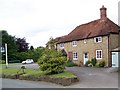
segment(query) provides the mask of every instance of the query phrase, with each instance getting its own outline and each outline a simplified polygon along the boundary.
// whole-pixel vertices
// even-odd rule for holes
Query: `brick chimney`
[[[106,12],[107,8],[104,7],[104,4],[101,9],[100,7],[100,15],[101,19],[106,19],[107,17],[107,13]]]

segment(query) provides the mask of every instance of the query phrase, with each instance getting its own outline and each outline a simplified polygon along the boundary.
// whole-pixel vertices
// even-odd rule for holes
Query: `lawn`
[[[45,72],[42,71],[38,69],[37,70],[35,69],[36,70],[32,69],[25,69],[24,72],[25,70],[25,74],[22,75],[27,76],[32,76],[30,75],[34,76],[38,76],[45,75]],[[17,74],[17,72],[21,69],[19,68],[9,68],[5,69],[7,68],[3,68],[1,69],[0,67],[0,74],[3,74],[1,73],[6,74]],[[73,73],[66,71],[65,72],[57,74],[51,75],[49,76],[56,77],[65,77],[72,78],[76,77]],[[18,73],[22,73],[22,69],[21,71]]]
[[[8,65],[17,65],[22,63],[8,63]],[[0,66],[6,66],[6,64],[0,64]]]

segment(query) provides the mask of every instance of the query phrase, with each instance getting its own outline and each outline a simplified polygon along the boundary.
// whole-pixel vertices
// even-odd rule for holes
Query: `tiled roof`
[[[111,33],[119,33],[119,31],[120,27],[113,22],[109,19],[106,17],[105,19],[101,19],[95,20],[91,22],[77,26],[74,30],[67,35],[66,36],[58,37],[60,38],[58,42],[59,43],[72,41],[84,39],[93,37],[107,35]]]

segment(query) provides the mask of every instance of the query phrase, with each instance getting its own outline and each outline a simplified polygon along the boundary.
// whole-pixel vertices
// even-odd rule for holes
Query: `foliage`
[[[15,37],[16,36],[12,36],[7,33],[7,31],[3,30],[2,30],[1,29],[0,34],[2,34],[2,37],[0,37],[1,42],[2,40],[2,45],[1,43],[0,47],[3,47],[5,50],[5,43],[7,43],[8,59],[12,59],[13,58],[12,55],[13,54],[17,52],[18,48],[16,44]],[[3,52],[2,55],[2,59],[5,60],[5,52]]]
[[[0,64],[5,64],[5,60],[0,60]]]
[[[25,74],[22,75],[27,76],[34,76],[39,77],[37,76],[45,75],[45,72],[42,71],[38,69],[25,69]],[[4,68],[0,68],[0,75],[1,73],[8,74],[13,74],[11,75],[16,74],[17,74],[17,72],[21,69],[19,68],[6,68],[8,69]],[[51,75],[53,77],[71,77],[69,78],[78,77],[76,76],[70,72],[66,71],[65,72],[57,74]]]
[[[94,66],[95,66],[97,62],[96,58],[92,58],[91,60],[91,64]]]
[[[76,66],[75,62],[74,64],[72,60],[68,60],[66,64],[67,67],[71,67]]]
[[[98,66],[100,67],[104,67],[105,65],[105,60],[103,60],[99,62]]]
[[[92,63],[91,62],[90,60],[89,60],[85,63],[85,66],[89,67],[87,66]]]
[[[48,50],[50,49],[46,49],[43,55],[38,59],[38,63],[40,67],[41,70],[47,72],[47,74],[54,74],[63,72],[65,68],[66,60],[67,60],[65,56],[64,58],[61,53],[62,52],[57,52],[56,50],[52,49]]]
[[[18,46],[18,52],[24,52],[28,50],[29,46],[27,45],[30,43],[27,43],[25,38],[16,38],[16,43]]]

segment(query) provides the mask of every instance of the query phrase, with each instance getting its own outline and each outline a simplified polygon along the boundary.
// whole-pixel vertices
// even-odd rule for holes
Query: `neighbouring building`
[[[98,62],[102,60],[105,60],[106,62],[106,66],[112,66],[112,55],[111,51],[114,49],[119,47],[120,46],[119,42],[120,38],[120,32],[119,34],[120,27],[109,19],[108,17],[107,19],[107,12],[106,14],[107,7],[106,9],[103,5],[101,9],[100,7],[100,19],[95,20],[88,23],[77,26],[74,30],[67,35],[60,37],[59,38],[56,45],[57,45],[57,50],[61,50],[63,49],[65,50],[67,54],[67,58],[71,60],[73,60],[73,62],[79,65],[83,65],[87,62],[86,61],[93,59],[91,58],[96,58]]]

